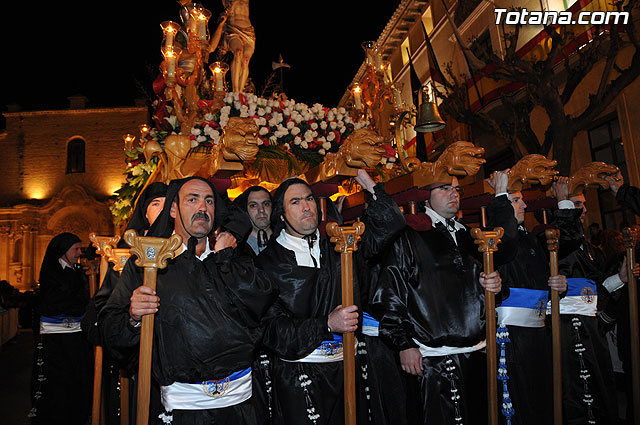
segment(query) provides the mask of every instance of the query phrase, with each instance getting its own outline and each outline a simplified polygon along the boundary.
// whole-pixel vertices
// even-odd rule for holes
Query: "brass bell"
[[[419,109],[419,112],[414,130],[417,132],[434,132],[442,129],[447,125],[441,117],[435,102],[430,101],[428,93],[426,90],[421,90],[422,94],[422,102]]]

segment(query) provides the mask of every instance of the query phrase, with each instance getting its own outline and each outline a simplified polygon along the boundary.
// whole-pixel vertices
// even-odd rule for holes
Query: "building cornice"
[[[7,118],[36,116],[57,115],[65,114],[66,115],[77,115],[100,114],[119,112],[147,112],[147,107],[114,107],[112,108],[98,108],[76,109],[47,110],[37,111],[2,112],[2,115]]]

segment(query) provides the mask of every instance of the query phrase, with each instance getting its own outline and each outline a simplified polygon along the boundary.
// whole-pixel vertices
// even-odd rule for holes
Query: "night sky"
[[[68,107],[67,95],[83,94],[89,98],[89,107],[131,106],[135,97],[144,97],[143,91],[151,92],[151,83],[157,74],[158,66],[162,59],[160,48],[162,40],[161,22],[167,20],[180,22],[178,2],[163,0],[131,0],[127,2],[81,2],[73,0],[64,2],[2,2],[3,23],[0,27],[3,42],[1,74],[0,106],[4,112],[8,104],[17,103],[25,110],[59,109]],[[331,107],[336,105],[363,61],[364,54],[360,44],[367,40],[376,40],[400,2],[396,0],[373,1],[353,0],[311,2],[282,0],[273,2],[250,0],[250,15],[257,34],[256,50],[250,64],[250,76],[259,88],[263,86],[271,70],[271,64],[281,54],[291,68],[284,71],[285,91],[289,97],[308,104],[319,103]],[[207,0],[202,4],[213,12],[211,31],[222,8],[222,1]]]

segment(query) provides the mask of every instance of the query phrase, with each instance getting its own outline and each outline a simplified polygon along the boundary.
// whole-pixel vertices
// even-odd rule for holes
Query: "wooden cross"
[[[493,425],[498,425],[497,371],[496,330],[495,301],[495,294],[485,289],[486,343],[487,367],[488,411],[488,424]],[[471,234],[478,246],[478,250],[483,253],[483,262],[484,272],[487,274],[494,272],[493,255],[497,250],[497,246],[501,241],[504,232],[503,228],[498,227],[491,231],[483,231],[479,228],[472,229]]]
[[[554,411],[554,425],[562,425],[563,421],[562,406],[562,362],[561,336],[559,303],[559,292],[551,289],[552,340],[553,364],[553,389]],[[550,275],[555,276],[559,274],[558,269],[558,255],[560,230],[556,229],[546,229],[545,234],[547,241],[547,246],[550,256]]]
[[[341,253],[342,302],[343,306],[353,305],[354,300],[353,295],[353,268],[352,253],[358,249],[357,243],[359,242],[365,229],[364,223],[358,222],[351,226],[346,226],[340,227],[336,222],[329,222],[326,227],[326,231],[330,238],[330,242],[335,243],[335,251]],[[344,391],[345,413],[345,425],[356,425],[355,377],[355,338],[354,333],[344,333],[343,338]]]
[[[168,239],[162,238],[138,236],[134,230],[130,229],[125,232],[124,237],[125,242],[131,247],[131,254],[136,256],[135,265],[144,268],[144,285],[155,291],[157,280],[157,270],[165,268],[168,260],[178,255],[178,251],[182,248],[182,239],[180,235],[174,234]],[[153,335],[154,321],[154,314],[149,314],[142,317],[140,345],[138,381],[137,414],[136,425],[148,425],[149,415],[150,387]]]
[[[630,330],[631,340],[631,354],[632,361],[631,370],[634,417],[637,422],[640,417],[640,339],[638,317],[638,306],[637,281],[633,273],[633,269],[635,264],[635,248],[640,238],[640,225],[624,228],[622,233],[624,238],[627,256],[627,282],[629,297]]]

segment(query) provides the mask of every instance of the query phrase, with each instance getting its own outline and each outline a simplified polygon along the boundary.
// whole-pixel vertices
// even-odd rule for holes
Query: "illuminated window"
[[[67,163],[66,172],[67,174],[74,173],[85,173],[85,142],[80,138],[74,138],[68,142],[67,147]]]
[[[433,19],[431,10],[431,6],[429,6],[426,10],[424,14],[422,16],[422,22],[427,32],[427,34],[430,34],[433,29]]]
[[[403,66],[407,64],[409,62],[410,58],[410,47],[409,40],[407,37],[403,42],[401,46],[402,60]]]

